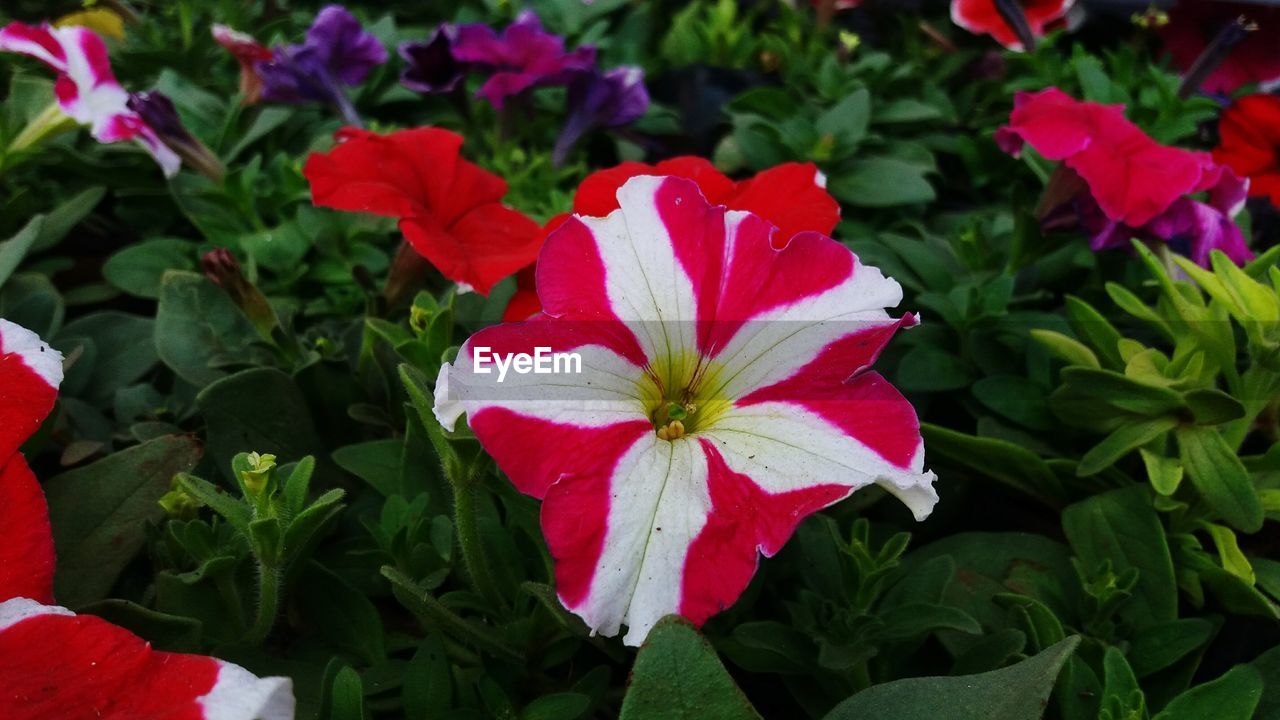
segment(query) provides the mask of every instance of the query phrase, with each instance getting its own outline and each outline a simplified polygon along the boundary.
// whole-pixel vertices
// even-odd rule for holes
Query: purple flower
[[[222,164],[205,145],[187,130],[170,98],[158,91],[130,94],[126,106],[139,116],[164,145],[176,153],[185,163],[214,180],[220,180],[225,172]]]
[[[401,83],[413,91],[430,94],[448,92],[455,89],[463,79],[465,66],[455,58],[452,47],[456,29],[450,25],[442,24],[427,41],[402,43],[397,50],[408,65],[401,75]]]
[[[496,108],[501,109],[506,99],[534,87],[562,84],[568,81],[574,72],[592,70],[595,60],[595,47],[585,46],[566,53],[563,38],[546,32],[533,11],[525,11],[499,35],[489,25],[473,24],[459,26],[452,44],[452,55],[455,60],[477,69],[494,73],[478,91]]]
[[[1221,173],[1208,192],[1207,202],[1188,196],[1179,197],[1163,212],[1141,227],[1135,228],[1108,219],[1090,196],[1081,197],[1079,211],[1082,225],[1092,234],[1091,247],[1095,250],[1126,247],[1132,237],[1164,241],[1176,252],[1186,256],[1203,267],[1209,267],[1211,250],[1220,250],[1239,266],[1255,257],[1247,246],[1244,235],[1233,219],[1243,207],[1247,196],[1248,179],[1241,179],[1230,167],[1218,166],[1214,169]]]
[[[387,52],[377,38],[365,31],[356,19],[341,5],[330,5],[322,9],[307,32],[304,43],[275,47],[272,60],[258,62],[255,67],[263,83],[263,100],[294,104],[309,102],[326,102],[336,104],[349,122],[359,123],[341,85],[355,85],[361,83],[372,68],[387,61]]]
[[[593,71],[575,73],[568,86],[567,101],[568,117],[555,146],[552,162],[560,165],[578,140],[592,130],[624,126],[641,117],[647,109],[650,101],[644,82],[643,72],[639,67],[623,66],[604,73]]]

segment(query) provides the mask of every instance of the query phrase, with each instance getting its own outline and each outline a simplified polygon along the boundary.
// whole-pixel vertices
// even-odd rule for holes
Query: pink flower
[[[0,716],[8,720],[132,720],[136,718],[188,718],[192,720],[290,720],[294,715],[294,702],[288,678],[257,678],[241,667],[214,658],[156,651],[144,640],[100,618],[76,613],[53,604],[54,547],[47,509],[40,485],[17,448],[52,409],[62,377],[62,357],[33,333],[0,318],[0,482],[0,650]]]
[[[110,66],[106,45],[100,37],[91,30],[79,26],[53,27],[46,24],[39,27],[13,22],[0,30],[0,50],[27,55],[38,59],[57,73],[55,92],[59,106],[66,114],[82,125],[89,127],[93,137],[101,143],[110,143],[134,140],[150,153],[161,167],[167,178],[177,174],[181,162],[177,154],[163,143],[152,128],[136,113],[127,107],[129,94],[117,81]]]
[[[1164,240],[1190,256],[1207,258],[1209,250],[1219,247],[1238,261],[1250,257],[1242,235],[1231,219],[1242,208],[1244,183],[1207,153],[1161,145],[1124,117],[1123,107],[1075,100],[1055,87],[1035,93],[1017,93],[1008,125],[997,130],[994,140],[1007,152],[1017,157],[1027,143],[1047,159],[1061,161],[1064,167],[1055,178],[1051,212],[1069,206],[1084,227],[1092,233],[1094,250],[1126,245],[1130,237]],[[1209,191],[1211,200],[1207,205],[1187,196]]]
[[[461,416],[520,491],[543,500],[541,525],[553,557],[560,601],[596,631],[612,636],[627,624],[626,644],[638,645],[659,617],[676,612],[699,623],[735,602],[756,570],[759,554],[776,554],[802,518],[871,484],[882,486],[922,520],[937,502],[913,407],[879,375],[868,370],[895,330],[917,322],[913,314],[895,320],[884,310],[901,302],[902,288],[825,235],[809,231],[782,239],[770,223],[752,214],[709,204],[692,180],[638,175],[617,190],[618,209],[603,218],[573,216],[548,237],[537,266],[537,283],[544,314],[527,321],[487,328],[471,337],[437,379],[435,414],[451,430]],[[521,355],[550,353],[578,353],[581,372],[499,374],[484,362],[492,356],[519,363]]]

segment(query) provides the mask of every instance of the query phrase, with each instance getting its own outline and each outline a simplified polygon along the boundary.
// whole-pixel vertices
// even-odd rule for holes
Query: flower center
[[[657,436],[663,440],[674,441],[707,429],[731,404],[725,398],[717,397],[715,391],[720,385],[718,378],[721,369],[714,363],[700,356],[691,354],[658,360],[647,367],[645,380],[641,384],[641,395],[646,411],[654,425]]]

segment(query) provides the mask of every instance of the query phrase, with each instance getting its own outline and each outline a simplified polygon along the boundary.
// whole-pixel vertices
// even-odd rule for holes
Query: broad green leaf
[[[293,596],[297,611],[303,619],[334,647],[362,658],[369,665],[375,665],[386,660],[386,648],[382,620],[376,607],[364,593],[354,588],[341,578],[318,563],[310,561],[301,575]]]
[[[1212,681],[1189,689],[1172,700],[1153,720],[1249,720],[1254,717],[1254,711],[1261,699],[1264,687],[1263,679],[1253,666],[1241,665]]]
[[[1104,363],[1114,369],[1122,368],[1124,363],[1119,354],[1118,344],[1122,336],[1109,321],[1104,318],[1095,308],[1080,298],[1069,295],[1065,299],[1067,315],[1072,329],[1078,337],[1084,338],[1101,357]]]
[[[321,455],[321,446],[307,401],[290,376],[273,368],[253,368],[213,382],[197,395],[196,403],[208,427],[207,433],[210,456],[224,472],[228,471],[232,458],[239,452],[273,453],[283,461],[299,460],[307,455]]]
[[[1094,496],[1066,508],[1062,515],[1063,528],[1074,552],[1087,568],[1095,568],[1108,561],[1114,572],[1119,573],[1129,568],[1136,568],[1139,572],[1132,599],[1119,610],[1136,628],[1171,621],[1177,617],[1177,590],[1173,564],[1164,529],[1152,506],[1145,487],[1136,485]]]
[[[58,556],[55,590],[59,602],[73,608],[106,596],[119,574],[141,548],[146,538],[146,523],[164,517],[158,501],[169,489],[173,475],[192,469],[203,453],[199,443],[193,436],[175,435],[160,438],[110,455],[94,463],[56,476],[44,484]]]
[[[440,635],[432,633],[424,640],[409,663],[406,673],[411,680],[403,685],[402,696],[406,720],[433,720],[438,717],[442,709],[452,707],[453,683],[450,661]]]
[[[1069,367],[1062,370],[1061,377],[1064,385],[1060,392],[1070,389],[1101,400],[1120,410],[1147,416],[1163,415],[1184,408],[1182,397],[1172,390],[1142,383],[1116,372],[1082,367]]]
[[[1243,463],[1215,428],[1199,426],[1184,426],[1176,431],[1181,460],[1191,481],[1201,496],[1222,519],[1237,529],[1249,533],[1256,532],[1263,524],[1264,514],[1260,498]]]
[[[1109,712],[1111,718],[1119,719],[1145,717],[1145,698],[1136,678],[1123,653],[1116,647],[1110,646],[1106,648],[1103,660],[1104,678],[1102,709]]]
[[[853,161],[849,170],[838,176],[831,178],[828,190],[839,200],[855,207],[887,207],[929,202],[936,198],[936,194],[926,178],[927,168],[893,157],[867,157]]]
[[[925,423],[921,427],[927,448],[938,456],[985,474],[991,478],[1052,505],[1066,497],[1065,491],[1051,468],[1036,454],[1022,447],[1000,439],[976,437],[938,426]]]
[[[1189,617],[1149,626],[1133,636],[1127,657],[1134,672],[1140,679],[1172,665],[1209,641],[1214,633],[1214,624],[1202,618]]]
[[[55,246],[98,205],[106,193],[106,188],[101,185],[87,189],[64,201],[44,216],[44,221],[38,238],[32,247],[32,252],[40,252],[48,250]]]
[[[669,615],[654,626],[636,657],[629,686],[622,705],[620,720],[759,720],[759,715],[722,665],[711,645],[686,620]]]
[[[519,714],[519,720],[574,720],[582,716],[591,706],[591,698],[581,693],[566,692],[547,695],[538,698],[524,707]]]
[[[196,243],[181,239],[160,237],[146,240],[126,246],[108,258],[102,268],[103,277],[113,286],[128,294],[147,299],[159,298],[163,275],[170,270],[192,271],[197,269],[196,256],[197,247]]]
[[[1151,485],[1160,495],[1169,496],[1174,494],[1181,482],[1184,472],[1180,461],[1176,458],[1168,458],[1145,449],[1139,449]]]
[[[118,390],[137,381],[155,366],[158,361],[153,340],[155,321],[150,318],[113,311],[106,311],[83,316],[69,323],[62,328],[54,345],[66,355],[77,346],[77,339],[86,339],[92,342],[94,353],[92,362],[71,367],[62,392],[101,402],[109,401]],[[74,393],[67,387],[73,384],[78,388]]]
[[[1060,670],[1079,643],[1079,637],[1073,636],[1013,666],[976,675],[910,678],[874,685],[843,702],[825,716],[825,720],[933,720],[940,718],[951,720],[1040,720]]]
[[[816,122],[816,130],[822,134],[829,134],[845,146],[852,147],[860,143],[866,134],[871,114],[871,96],[867,89],[859,88],[819,116]]]
[[[156,349],[161,360],[180,377],[200,388],[227,375],[226,371],[213,367],[215,363],[230,361],[246,361],[251,358],[250,347],[259,338],[248,321],[223,290],[202,276],[191,272],[169,271],[162,277],[156,318],[155,335]]]
[[[349,666],[342,668],[334,678],[329,693],[328,711],[325,715],[325,720],[365,720],[367,716],[365,712],[363,683],[359,674]]]
[[[934,392],[960,389],[969,386],[972,381],[972,374],[963,360],[957,356],[931,345],[919,345],[907,353],[900,362],[896,378],[898,385],[907,391]]]
[[[1201,525],[1207,530],[1212,538],[1223,568],[1249,585],[1255,584],[1257,579],[1252,566],[1248,559],[1240,549],[1236,535],[1231,529],[1218,524],[1205,522]]]
[[[382,439],[349,445],[339,448],[332,453],[333,460],[340,468],[362,479],[386,498],[401,492],[401,481],[403,440],[391,439]]]
[[[1213,389],[1195,389],[1184,394],[1184,400],[1191,411],[1196,422],[1205,425],[1216,425],[1243,417],[1246,411],[1244,405],[1234,398],[1224,392]]]
[[[1049,410],[1046,400],[1046,392],[1043,386],[1020,375],[994,375],[982,378],[973,384],[971,392],[983,405],[1002,416],[1023,426],[1037,430],[1048,431],[1055,427],[1057,422]]]

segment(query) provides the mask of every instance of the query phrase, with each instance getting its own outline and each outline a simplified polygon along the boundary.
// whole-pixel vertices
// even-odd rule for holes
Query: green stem
[[[412,600],[406,606],[421,619],[461,642],[483,650],[495,656],[517,663],[525,662],[523,653],[509,646],[502,637],[488,631],[479,626],[464,619],[449,609],[427,591],[420,588],[401,572],[387,566],[382,572],[400,592],[396,593],[398,598]]]
[[[465,470],[453,470],[447,473],[454,498],[455,525],[463,558],[471,579],[482,596],[497,607],[505,609],[508,605],[503,597],[484,550],[478,520],[477,504],[478,480]]]
[[[246,643],[254,646],[259,645],[266,639],[275,623],[278,611],[280,583],[280,574],[278,569],[268,567],[259,562],[259,597],[257,617],[253,626],[245,638]]]

